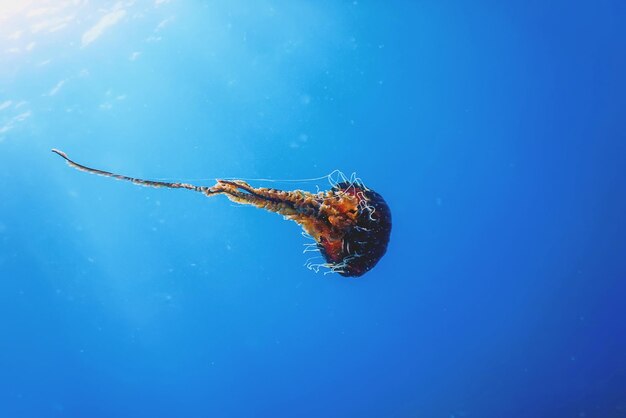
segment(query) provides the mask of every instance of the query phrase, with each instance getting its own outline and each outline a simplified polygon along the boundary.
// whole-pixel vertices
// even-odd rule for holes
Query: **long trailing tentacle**
[[[202,186],[198,186],[188,183],[168,182],[140,179],[89,167],[78,163],[69,158],[63,151],[56,149],[52,149],[51,151],[62,157],[70,166],[84,172],[114,178],[119,180],[128,181],[143,186],[159,188],[185,189],[203,193],[207,196],[211,196],[219,194],[226,194],[230,199],[239,203],[250,204],[260,207],[265,207],[277,201],[254,191],[256,190],[243,181],[233,182],[219,179],[213,187]]]
[[[335,207],[341,203],[336,200],[340,197],[331,191],[319,194],[313,194],[301,191],[294,191],[290,192],[274,189],[262,188],[255,188],[241,180],[218,180],[214,186],[198,186],[188,183],[168,182],[148,180],[131,177],[93,168],[77,163],[69,158],[64,152],[57,149],[51,150],[64,159],[72,167],[89,173],[131,182],[143,186],[161,188],[184,189],[200,192],[209,197],[219,194],[224,194],[232,201],[242,204],[252,205],[273,212],[281,214],[301,224],[308,233],[312,233],[311,228],[307,228],[306,224],[315,224],[328,223],[328,227],[341,228],[354,221],[344,215],[348,214],[355,216],[352,212],[339,210]],[[355,205],[350,196],[342,196],[343,205],[350,207]]]
[[[177,183],[156,181],[140,179],[117,174],[102,170],[91,168],[75,162],[68,157],[64,152],[57,149],[52,149],[51,151],[62,157],[70,166],[79,170],[94,174],[100,175],[126,181],[129,181],[135,184],[149,187],[182,189],[186,189],[209,194],[207,192],[208,188],[204,186],[197,186],[186,183]]]

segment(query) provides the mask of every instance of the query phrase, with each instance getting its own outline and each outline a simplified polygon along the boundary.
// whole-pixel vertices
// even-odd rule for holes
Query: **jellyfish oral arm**
[[[308,206],[314,206],[318,203],[309,198],[308,205],[302,203],[304,198],[297,197],[301,193],[287,192],[274,189],[254,188],[245,182],[240,180],[233,181],[227,180],[218,180],[214,186],[209,187],[177,182],[168,182],[149,180],[127,176],[89,167],[76,162],[69,158],[65,152],[57,149],[52,149],[53,152],[61,157],[72,167],[81,171],[102,176],[130,182],[142,186],[160,188],[185,189],[200,192],[209,197],[220,194],[224,194],[231,200],[238,203],[251,205],[287,216],[296,214],[300,212],[314,212],[313,208]]]
[[[275,189],[255,188],[240,180],[220,180],[212,187],[194,185],[186,183],[165,182],[141,179],[92,168],[76,162],[69,158],[66,153],[57,149],[51,150],[61,157],[72,167],[81,171],[102,176],[130,182],[141,186],[161,188],[186,189],[203,193],[208,197],[224,193],[231,201],[241,204],[250,205],[283,215],[287,219],[293,220],[298,223],[318,242],[320,241],[320,230],[328,236],[325,225],[318,221],[321,204],[312,194],[300,191],[292,192],[287,192]]]

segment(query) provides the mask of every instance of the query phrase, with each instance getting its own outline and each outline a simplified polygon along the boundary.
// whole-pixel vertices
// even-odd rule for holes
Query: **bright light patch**
[[[0,0],[0,50],[7,52],[31,52],[36,45],[44,44],[50,40],[45,36],[49,33],[60,31],[76,20],[83,3],[79,1],[67,0]]]
[[[126,11],[122,9],[114,11],[103,16],[96,24],[83,34],[81,44],[84,47],[90,44],[100,37],[104,33],[106,29],[114,25],[122,19],[126,15]]]

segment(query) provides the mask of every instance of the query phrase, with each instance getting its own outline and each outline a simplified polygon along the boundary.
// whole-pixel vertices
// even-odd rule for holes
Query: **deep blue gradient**
[[[175,1],[72,2],[27,0],[0,5],[0,417],[626,417],[626,8],[623,1],[567,2],[527,1],[423,2]],[[210,185],[218,177],[301,179],[321,177],[337,169],[358,175],[390,203],[394,224],[387,256],[360,280],[307,271],[300,227],[274,214],[186,191],[144,188],[75,171],[49,150],[53,147],[88,165],[142,178],[184,180]],[[282,188],[327,186],[322,180],[308,183],[268,183]]]

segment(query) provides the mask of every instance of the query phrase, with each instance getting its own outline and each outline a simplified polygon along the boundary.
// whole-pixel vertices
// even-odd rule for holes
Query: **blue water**
[[[572,2],[427,2],[174,1],[69,2],[34,0],[0,4],[0,417],[626,417],[626,196],[626,8],[621,1]],[[336,169],[357,174],[388,201],[395,222],[387,254],[374,269],[358,280],[308,271],[299,226],[276,215],[187,191],[145,188],[75,171],[49,150],[59,148],[81,163],[137,177],[180,180],[209,185],[218,177],[305,179],[322,177]],[[284,188],[327,186],[323,180],[305,183],[270,183]]]

